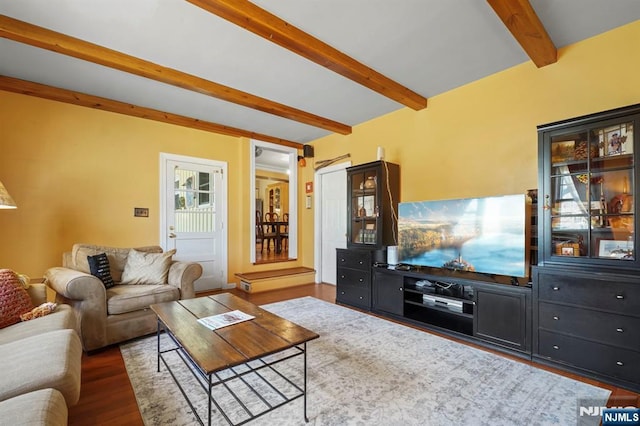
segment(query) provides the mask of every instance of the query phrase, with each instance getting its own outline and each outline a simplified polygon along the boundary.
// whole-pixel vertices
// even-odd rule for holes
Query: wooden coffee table
[[[230,293],[225,293],[210,296],[151,305],[158,318],[158,373],[162,361],[173,378],[200,424],[204,424],[181,382],[167,361],[168,356],[179,356],[208,396],[208,425],[211,425],[213,405],[229,424],[240,425],[301,397],[304,401],[303,415],[307,422],[307,370],[306,343],[320,336],[317,334],[260,308]],[[213,330],[197,322],[197,319],[237,310],[256,317],[251,320]],[[303,358],[303,383],[297,383],[276,367],[282,362],[299,356]],[[234,413],[245,412],[240,421],[235,421],[214,395],[213,389],[225,392],[236,404]],[[261,410],[253,411],[243,399],[248,394],[261,400]],[[161,349],[161,335],[164,330],[174,343],[170,349]],[[276,402],[272,402],[264,395],[265,389],[272,394],[279,395]],[[239,395],[237,382],[245,389],[244,395]],[[283,385],[288,387],[287,391],[280,389]]]

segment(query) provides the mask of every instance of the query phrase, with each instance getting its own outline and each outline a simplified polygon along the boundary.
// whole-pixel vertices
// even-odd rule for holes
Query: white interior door
[[[318,273],[315,281],[336,284],[336,248],[346,248],[347,216],[347,184],[346,167],[351,163],[345,163],[319,170],[315,178],[317,194],[316,207],[316,251],[315,268]]]
[[[226,212],[224,208],[227,204],[226,199],[226,163],[215,162],[210,160],[187,157],[164,155],[162,159],[163,185],[162,210],[164,214],[161,226],[161,235],[165,250],[176,249],[175,260],[199,262],[203,268],[203,274],[195,283],[195,292],[221,288],[227,284],[226,230],[224,226],[226,219]]]

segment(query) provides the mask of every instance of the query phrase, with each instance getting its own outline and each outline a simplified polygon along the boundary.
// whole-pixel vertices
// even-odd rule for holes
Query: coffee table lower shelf
[[[299,398],[303,398],[303,413],[305,422],[309,421],[307,415],[307,342],[293,346],[282,351],[252,360],[246,363],[209,373],[202,370],[192,359],[187,352],[160,319],[158,319],[157,347],[158,351],[157,371],[159,372],[163,363],[187,402],[199,424],[204,425],[203,419],[174,371],[178,365],[171,365],[170,355],[174,355],[173,364],[179,364],[178,358],[190,372],[208,397],[207,410],[207,424],[211,426],[214,409],[231,425],[236,426],[242,425]],[[302,383],[298,384],[288,375],[275,368],[279,364],[301,356],[303,360]],[[161,349],[161,338],[163,334],[169,337],[171,347]],[[230,413],[231,408],[235,409],[235,413]],[[219,399],[225,399],[226,404]],[[257,406],[263,407],[257,410]]]

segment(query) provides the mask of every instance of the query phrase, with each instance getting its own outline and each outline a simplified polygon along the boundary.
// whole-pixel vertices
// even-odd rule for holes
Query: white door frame
[[[165,186],[168,171],[166,167],[167,161],[176,161],[216,167],[221,169],[224,177],[223,184],[215,194],[219,199],[224,207],[217,214],[221,215],[222,229],[220,233],[221,242],[220,243],[223,250],[221,250],[219,261],[223,267],[223,271],[221,279],[223,283],[228,283],[228,228],[227,224],[228,210],[228,179],[227,170],[228,166],[226,162],[202,158],[160,152],[160,209],[160,246],[165,250],[168,230],[167,223],[167,216],[165,208],[167,201],[167,192]]]
[[[322,243],[321,239],[323,234],[322,225],[322,203],[323,201],[321,196],[322,192],[322,182],[321,175],[344,169],[351,166],[351,161],[347,161],[320,169],[314,173],[314,182],[315,186],[314,191],[316,195],[316,201],[314,207],[314,269],[316,270],[315,281],[317,284],[322,282]],[[345,220],[347,220],[346,215],[345,211]]]
[[[256,171],[255,150],[256,147],[265,147],[277,151],[288,153],[289,157],[289,210],[289,232],[288,253],[289,259],[297,259],[298,238],[298,190],[297,149],[262,141],[251,139],[249,158],[250,168],[250,188],[249,192],[250,196],[250,247],[252,248],[250,252],[250,263],[256,263],[256,237],[255,233],[256,225],[256,217],[255,213],[256,209],[255,196]]]

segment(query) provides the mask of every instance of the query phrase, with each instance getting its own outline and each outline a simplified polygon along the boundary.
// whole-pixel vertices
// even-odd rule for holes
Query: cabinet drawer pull
[[[364,298],[361,296],[358,298],[361,300]]]
[[[359,282],[363,282],[363,278],[361,278],[360,277]]]
[[[359,264],[362,265],[363,263],[363,261],[359,261]]]
[[[624,299],[624,295],[620,294],[618,294],[617,296],[616,294],[616,299],[620,299],[618,300]]]
[[[400,291],[402,292],[403,291],[403,287],[400,287],[399,290]]]
[[[341,262],[345,262],[345,259],[343,258],[340,259]]]
[[[624,366],[624,363],[622,361],[618,361],[615,363],[619,366]]]
[[[341,275],[341,278],[343,279],[346,277],[343,275]]]
[[[558,286],[554,286],[553,288],[552,286],[552,290],[555,291],[559,291],[560,288]]]
[[[557,345],[553,345],[553,349],[558,350],[559,350],[559,346]]]
[[[623,331],[623,328],[616,328],[616,332],[621,333],[623,333],[624,329]]]
[[[341,291],[341,294],[343,295],[346,293],[343,291]]]
[[[558,321],[559,319],[559,317],[557,316],[553,316],[553,320]]]

